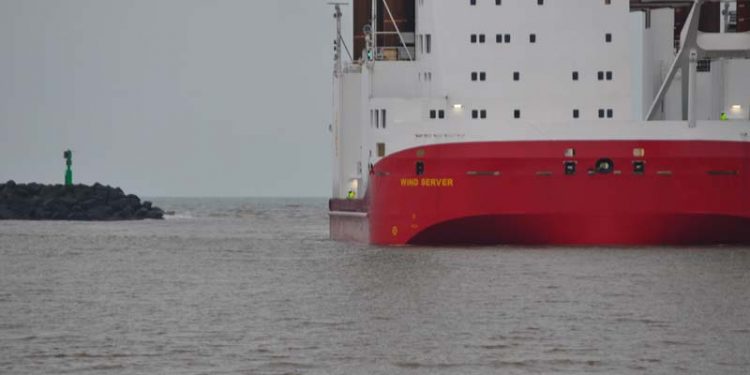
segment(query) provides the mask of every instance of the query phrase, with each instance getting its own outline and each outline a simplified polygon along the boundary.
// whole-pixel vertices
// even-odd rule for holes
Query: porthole
[[[600,159],[596,162],[595,169],[596,173],[601,174],[609,174],[613,172],[614,170],[614,164],[612,160],[607,158],[602,158],[604,159]]]

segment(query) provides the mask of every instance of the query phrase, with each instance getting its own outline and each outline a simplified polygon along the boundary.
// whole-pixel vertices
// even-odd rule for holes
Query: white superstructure
[[[435,143],[505,140],[581,139],[745,139],[750,128],[750,59],[750,33],[689,34],[690,27],[696,29],[701,1],[697,2],[685,27],[681,44],[675,47],[673,8],[632,11],[628,0],[405,0],[414,2],[414,31],[396,30],[401,22],[392,8],[403,1],[389,0],[361,1],[359,6],[371,7],[365,50],[357,61],[342,62],[343,56],[338,56],[334,82],[334,122],[332,128],[335,146],[333,198],[344,198],[351,189],[360,197],[366,193],[369,168],[383,157],[406,148]],[[653,103],[667,77],[662,100]],[[378,23],[391,26],[378,31]],[[724,112],[730,121],[719,121]],[[675,62],[678,50],[684,58]]]

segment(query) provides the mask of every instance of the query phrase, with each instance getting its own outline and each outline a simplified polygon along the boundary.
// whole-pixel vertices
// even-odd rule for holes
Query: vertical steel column
[[[689,55],[689,64],[688,83],[689,87],[688,90],[687,113],[687,117],[689,128],[696,128],[696,113],[695,104],[697,81],[696,83],[698,55],[696,49],[691,49]]]

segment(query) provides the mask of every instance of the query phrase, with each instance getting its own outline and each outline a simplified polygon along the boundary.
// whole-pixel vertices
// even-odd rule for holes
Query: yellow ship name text
[[[423,179],[415,178],[405,178],[400,181],[402,187],[407,187],[414,188],[418,187],[437,188],[448,188],[454,186],[454,180],[451,178],[421,178]]]

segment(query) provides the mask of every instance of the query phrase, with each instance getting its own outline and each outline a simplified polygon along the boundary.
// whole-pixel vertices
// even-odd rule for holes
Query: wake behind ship
[[[491,244],[596,245],[722,244],[750,243],[750,1],[500,0],[355,0],[352,7],[354,36],[349,44],[341,33],[342,7],[336,6],[336,18],[339,23],[334,72],[334,114],[332,127],[334,154],[333,195],[329,205],[331,238],[387,245],[420,244]]]

